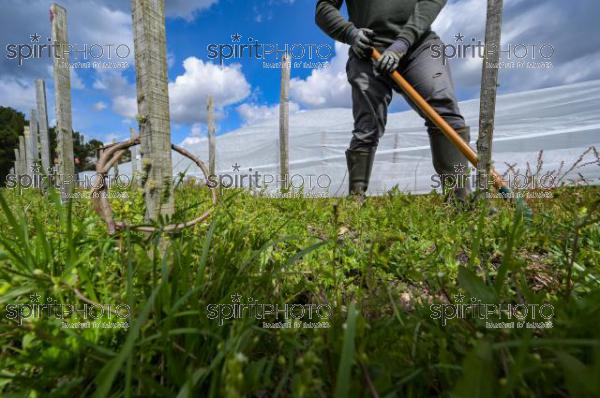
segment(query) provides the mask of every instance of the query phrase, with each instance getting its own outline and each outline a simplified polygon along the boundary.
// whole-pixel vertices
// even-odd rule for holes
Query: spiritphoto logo
[[[60,172],[58,167],[51,166],[47,170],[43,170],[39,164],[32,166],[30,171],[10,173],[5,176],[5,187],[9,189],[13,189],[17,188],[21,189],[40,188],[44,188],[45,189],[50,187],[59,188],[64,184],[71,184],[77,181],[77,177],[73,175],[64,174]]]
[[[535,175],[527,173],[515,172],[509,172],[503,178],[507,187],[513,192],[509,194],[505,193],[499,194],[498,198],[506,198],[508,194],[517,197],[527,197],[533,199],[534,197],[539,199],[552,198],[551,190],[559,187],[559,179],[556,173],[550,172]],[[451,190],[463,188],[470,188],[474,189],[478,188],[478,183],[474,168],[467,168],[462,165],[455,165],[454,169],[455,173],[439,174],[434,174],[430,177],[432,182],[431,187],[433,189],[443,188],[447,190]],[[490,175],[482,180],[487,182],[487,186],[480,187],[486,189],[491,192],[495,192],[493,175]]]
[[[10,320],[20,327],[25,322],[42,319],[55,319],[61,321],[61,328],[125,328],[129,327],[130,309],[129,305],[123,304],[91,304],[86,302],[74,304],[60,302],[49,295],[44,302],[41,298],[41,294],[33,293],[29,297],[29,302],[24,304],[18,303],[5,304],[4,318]]]
[[[214,188],[219,187],[227,189],[234,188],[240,188],[249,189],[255,191],[279,190],[283,189],[291,192],[295,195],[299,193],[304,193],[309,195],[313,192],[327,190],[331,185],[331,179],[328,175],[324,174],[317,175],[313,174],[306,175],[302,174],[293,174],[285,176],[263,173],[249,167],[246,173],[237,162],[232,167],[232,173],[224,173],[209,175],[207,179],[207,184],[209,188]]]
[[[238,33],[235,33],[230,36],[230,42],[226,43],[214,43],[208,44],[206,48],[208,59],[215,60],[221,65],[228,61],[239,61],[244,59],[260,61],[264,69],[279,69],[282,65],[281,60],[286,53],[290,58],[291,67],[297,69],[321,69],[327,67],[331,58],[336,53],[333,45],[326,43],[281,43],[263,42],[251,36],[245,37]]]
[[[63,60],[60,66],[81,69],[88,68],[101,69],[110,69],[117,68],[126,69],[129,65],[127,59],[132,53],[130,48],[127,44],[101,43],[88,43],[74,44],[70,43],[67,45],[53,41],[50,37],[44,39],[37,33],[29,35],[29,42],[21,43],[8,43],[5,48],[6,53],[5,57],[9,60],[16,60],[18,66],[22,66],[26,61],[41,59],[54,59]]]
[[[469,41],[465,41],[466,37],[460,33],[454,35],[455,43],[451,44],[433,44],[431,47],[431,53],[433,58],[437,59],[441,58],[444,65],[451,59],[456,59],[475,58],[484,59],[486,50],[491,55],[497,52],[500,54],[500,62],[489,66],[494,68],[505,69],[550,69],[553,65],[551,59],[555,53],[555,47],[548,43],[506,43],[499,46],[491,45],[487,45],[479,39],[474,37]]]
[[[545,329],[552,328],[555,311],[554,306],[548,303],[538,304],[531,304],[521,303],[517,304],[507,303],[484,303],[479,299],[475,297],[471,297],[467,302],[464,295],[460,293],[454,296],[455,303],[449,304],[430,304],[430,317],[441,322],[442,326],[446,326],[449,321],[460,319],[471,319],[484,321],[486,329]]]
[[[31,172],[21,173],[11,173],[6,175],[5,182],[6,189],[47,189],[51,187],[58,189],[68,185],[87,190],[100,188],[104,186],[108,188],[127,189],[132,186],[132,180],[128,175],[122,174],[103,175],[99,173],[75,175],[61,173],[58,167],[50,167],[45,171],[38,163],[32,167]],[[79,195],[82,193],[77,193],[73,195]]]
[[[253,319],[262,321],[262,328],[326,328],[330,327],[329,320],[332,316],[332,307],[328,304],[283,304],[261,303],[258,300],[251,297],[244,297],[236,292],[230,296],[231,300],[231,304],[209,304],[206,306],[207,318],[218,322],[219,326],[223,326],[226,320]]]

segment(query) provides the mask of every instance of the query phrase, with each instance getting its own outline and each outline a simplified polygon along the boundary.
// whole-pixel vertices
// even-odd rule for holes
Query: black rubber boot
[[[376,148],[364,150],[347,150],[346,155],[349,179],[349,194],[365,197],[368,187],[376,150]]]
[[[468,179],[469,171],[469,165],[467,159],[441,131],[437,130],[429,134],[433,160],[433,164],[436,171],[441,178],[444,190],[448,195],[447,199],[451,201],[454,199],[465,204],[471,191]],[[455,130],[465,142],[469,143],[470,139],[470,127],[466,127]]]

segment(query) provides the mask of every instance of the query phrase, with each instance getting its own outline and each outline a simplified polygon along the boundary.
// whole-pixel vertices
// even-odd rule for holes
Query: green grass
[[[55,192],[46,197],[36,192],[1,191],[0,222],[0,343],[0,394],[4,397],[245,397],[343,397],[347,396],[414,397],[431,396],[480,397],[597,396],[600,389],[600,242],[598,188],[562,189],[555,192],[553,199],[533,202],[534,216],[530,224],[508,203],[494,202],[497,212],[482,208],[462,212],[444,204],[439,195],[409,196],[397,193],[370,199],[364,207],[345,199],[260,199],[238,191],[226,191],[212,217],[205,223],[166,239],[128,231],[111,236],[85,199],[62,205]],[[453,303],[459,294],[489,303],[548,303],[554,305],[553,329],[491,329],[473,315],[443,323],[432,317],[432,305]],[[271,304],[329,304],[332,310],[329,329],[268,329],[252,316],[220,322],[208,318],[208,304],[231,304],[233,294]],[[30,303],[32,294],[61,303],[81,306],[87,302],[131,305],[129,329],[65,329],[58,318],[47,316],[23,320],[22,326],[7,318],[7,305]],[[176,220],[188,219],[208,208],[208,195],[195,187],[178,189]],[[129,191],[130,200],[112,200],[117,218],[140,223],[143,215],[141,194]]]

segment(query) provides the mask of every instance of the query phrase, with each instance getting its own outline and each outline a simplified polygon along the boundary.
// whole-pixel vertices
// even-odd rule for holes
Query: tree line
[[[4,186],[5,181],[15,161],[14,148],[18,148],[19,142],[19,136],[23,134],[24,126],[29,125],[29,121],[25,119],[24,114],[12,108],[0,106],[0,186]],[[101,141],[94,139],[85,141],[82,133],[73,131],[73,139],[75,163],[75,171],[79,172],[95,170],[95,158],[97,149],[105,145]],[[50,150],[51,159],[56,159],[57,136],[55,127],[49,128]]]

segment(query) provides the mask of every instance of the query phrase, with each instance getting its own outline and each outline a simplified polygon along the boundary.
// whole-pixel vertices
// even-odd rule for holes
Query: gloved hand
[[[355,29],[355,30],[352,34],[350,41],[351,47],[355,54],[360,58],[366,58],[370,56],[370,52],[373,45],[371,38],[374,34],[373,30],[366,28]]]
[[[379,71],[384,72],[390,73],[398,68],[401,60],[407,52],[409,48],[409,43],[404,39],[398,39],[387,48],[383,53],[380,59],[377,63],[376,66]]]

